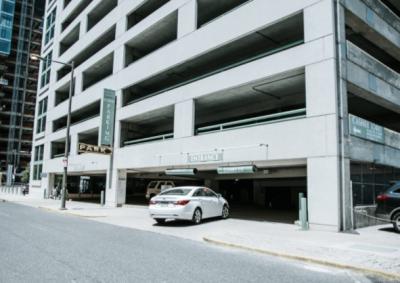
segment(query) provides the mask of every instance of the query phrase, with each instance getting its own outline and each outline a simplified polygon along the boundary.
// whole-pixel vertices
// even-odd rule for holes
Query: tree
[[[22,171],[21,182],[24,183],[28,183],[30,178],[30,167],[29,163],[23,172]]]

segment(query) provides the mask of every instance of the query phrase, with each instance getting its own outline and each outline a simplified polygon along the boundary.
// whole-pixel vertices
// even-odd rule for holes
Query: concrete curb
[[[213,244],[221,246],[239,249],[254,252],[265,254],[282,258],[301,261],[333,267],[355,271],[386,278],[392,280],[400,280],[400,274],[386,272],[374,269],[367,268],[330,261],[313,258],[309,257],[283,253],[262,249],[244,246],[242,245],[231,243],[213,239],[207,237],[203,237],[203,241]]]

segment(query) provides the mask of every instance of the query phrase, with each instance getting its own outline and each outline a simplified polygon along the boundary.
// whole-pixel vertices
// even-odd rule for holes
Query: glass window
[[[203,189],[200,189],[196,190],[194,194],[192,195],[196,197],[201,197],[205,196],[204,191]]]
[[[52,57],[52,51],[50,51],[44,58],[44,59],[42,62],[42,71],[41,76],[40,87],[42,88],[48,84],[50,80],[50,76]]]
[[[45,131],[46,125],[46,118],[47,108],[48,98],[46,97],[39,102],[38,109],[37,122],[36,133],[40,133]]]
[[[44,155],[44,145],[38,145],[40,146],[36,146],[34,150],[34,155],[33,174],[33,180],[39,180],[41,179],[43,159]]]
[[[45,45],[51,40],[53,39],[54,35],[55,24],[56,14],[56,8],[54,8],[48,15],[46,19],[45,40]]]
[[[207,188],[204,188],[204,192],[206,197],[217,197],[215,193],[211,190]]]
[[[192,190],[190,189],[171,189],[166,191],[165,191],[160,194],[161,195],[186,195]]]

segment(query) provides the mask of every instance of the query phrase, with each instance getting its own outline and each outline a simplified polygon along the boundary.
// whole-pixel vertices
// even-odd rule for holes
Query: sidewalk
[[[400,235],[395,233],[391,225],[385,225],[363,228],[356,231],[360,234],[348,234],[314,230],[302,231],[295,225],[277,223],[231,219],[226,220],[206,221],[200,225],[191,225],[187,223],[174,222],[161,226],[157,225],[148,215],[147,206],[128,206],[120,208],[103,207],[98,204],[78,202],[67,202],[68,211],[59,211],[60,200],[39,200],[21,196],[0,194],[0,199],[64,214],[70,214],[100,222],[136,229],[149,231],[199,241],[204,241],[214,244],[238,248],[276,256],[360,271],[395,279],[400,280]]]

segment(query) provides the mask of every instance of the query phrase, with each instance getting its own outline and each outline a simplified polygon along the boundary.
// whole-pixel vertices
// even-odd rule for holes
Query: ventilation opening
[[[51,142],[51,157],[52,159],[55,158],[63,157],[65,153],[65,138],[64,138],[62,139],[61,139]],[[68,151],[70,154],[70,146],[71,144],[69,142],[69,147]]]
[[[100,101],[97,101],[93,103],[80,109],[73,112],[72,111],[71,118],[71,126],[93,118],[100,115]],[[55,132],[62,129],[66,127],[67,121],[67,117],[66,115],[62,117],[53,121],[53,132]]]
[[[97,62],[89,68],[83,72],[83,84],[82,89],[83,91],[100,81],[109,76],[112,75],[113,71],[113,52]]]
[[[219,1],[211,0],[197,0],[198,9],[198,13],[197,26],[200,27],[220,16],[247,2],[251,0],[217,0]]]
[[[195,128],[196,134],[201,134],[226,130],[286,120],[301,116],[304,117],[306,113],[305,107],[305,80],[304,69],[300,69],[289,72],[254,82],[249,84],[215,93],[202,97],[196,100],[195,109]]]
[[[61,24],[61,32],[65,30],[81,13],[92,1],[93,0],[81,0],[80,3]],[[66,4],[67,0],[65,6],[69,4],[70,1],[69,0]]]
[[[350,27],[351,26],[346,26],[346,36],[347,40],[351,42],[358,47],[390,68],[399,73],[400,73],[400,61],[389,54],[373,42],[364,37],[362,33],[357,32]]]
[[[397,0],[381,0],[391,11],[399,17],[400,17],[400,2]]]
[[[149,78],[123,90],[123,106],[137,101],[195,81],[238,66],[273,54],[304,43],[303,20],[303,14],[299,14],[281,22],[257,31],[253,33],[192,59],[154,76]]]
[[[136,116],[126,120],[121,121],[121,147],[142,143],[156,141],[164,140],[173,138],[174,112],[174,107],[170,106],[143,114],[143,115]]]
[[[72,59],[74,62],[76,68],[99,51],[105,47],[115,39],[115,26],[114,26],[106,32],[85,49]],[[62,68],[57,72],[57,80],[61,79],[65,76],[70,73],[70,67],[66,66]]]
[[[66,35],[60,42],[60,56],[64,53],[75,43],[79,40],[80,23],[75,28],[71,30],[71,32]]]
[[[170,1],[168,0],[147,0],[141,5],[131,13],[127,16],[127,30],[128,30],[140,22],[148,16],[154,12],[168,2]]]
[[[372,29],[371,29],[369,25],[355,15],[350,12],[351,11],[346,10],[345,17],[346,24],[346,36],[348,40],[375,58],[399,73],[400,67],[400,49],[391,42],[385,37],[379,33]]]
[[[384,107],[374,102],[365,99],[360,97],[361,93],[355,93],[358,91],[351,86],[347,86],[352,92],[348,92],[348,111],[349,113],[392,130],[400,133],[400,113],[394,111]]]
[[[79,133],[78,136],[78,142],[92,145],[97,145],[98,143],[98,133],[99,129],[97,128],[91,130]]]
[[[177,12],[174,12],[135,37],[125,45],[125,66],[127,66],[139,59],[151,53],[172,41],[177,39]]]
[[[102,1],[89,13],[87,17],[88,17],[87,31],[88,31],[93,27],[109,13],[118,5],[118,0],[108,0],[106,1]]]
[[[56,106],[65,101],[68,100],[69,96],[69,94],[70,82],[68,82],[62,86],[55,91],[55,106]],[[73,97],[75,93],[75,89],[73,86],[72,91],[72,95]]]

